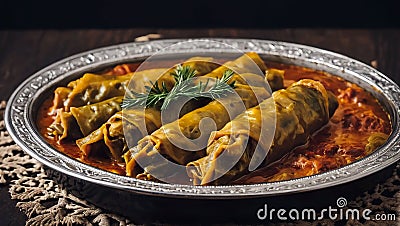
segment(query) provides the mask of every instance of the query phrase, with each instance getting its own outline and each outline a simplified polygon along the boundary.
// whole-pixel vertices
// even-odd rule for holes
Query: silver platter
[[[5,114],[6,126],[14,141],[33,157],[48,167],[66,176],[120,191],[151,196],[175,198],[204,199],[231,199],[261,197],[265,197],[318,190],[347,183],[368,176],[384,169],[400,159],[400,88],[393,81],[375,69],[361,62],[339,54],[316,48],[297,44],[273,41],[244,39],[175,39],[136,43],[128,43],[91,50],[61,60],[43,69],[26,79],[15,91],[9,100]],[[219,43],[224,43],[243,51],[254,51],[260,54],[265,59],[312,68],[328,72],[355,83],[372,93],[389,113],[392,125],[392,133],[387,142],[372,154],[358,161],[341,168],[320,174],[293,180],[252,185],[218,186],[195,186],[155,183],[117,175],[92,167],[70,158],[53,148],[41,137],[35,124],[38,109],[43,100],[51,94],[55,86],[63,85],[86,72],[93,71],[123,62],[139,61],[171,45],[184,41],[189,41],[168,54],[191,53],[228,53],[232,51]],[[205,42],[210,40],[215,42]]]

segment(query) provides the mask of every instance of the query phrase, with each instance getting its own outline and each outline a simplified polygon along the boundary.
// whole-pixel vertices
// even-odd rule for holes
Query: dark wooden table
[[[151,33],[159,33],[164,38],[216,37],[255,38],[285,41],[299,43],[318,47],[337,52],[359,60],[368,64],[376,60],[378,69],[400,84],[400,29],[369,30],[365,29],[271,29],[267,30],[247,29],[186,29],[182,30],[174,29],[113,29],[111,30],[32,30],[0,31],[0,95],[1,99],[7,99],[16,86],[31,74],[56,61],[73,54],[99,47],[133,41],[135,37]]]
[[[373,63],[379,70],[400,84],[400,29],[111,29],[105,30],[88,29],[84,30],[0,30],[0,100],[8,99],[19,83],[38,70],[56,61],[76,53],[104,46],[133,41],[136,37],[152,33],[158,33],[164,38],[187,38],[210,37],[245,38],[265,39],[292,42],[309,45],[337,52],[369,64]],[[10,199],[8,192],[8,186],[0,186],[0,225],[25,225],[25,216],[16,209],[14,201]]]

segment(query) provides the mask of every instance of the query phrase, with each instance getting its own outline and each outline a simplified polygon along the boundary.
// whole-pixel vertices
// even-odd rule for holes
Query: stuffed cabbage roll
[[[110,119],[110,121],[105,124],[110,124],[109,127],[104,125],[100,128],[88,136],[77,141],[77,143],[83,153],[88,153],[88,149],[93,149],[93,146],[101,144],[101,146],[112,153],[113,158],[119,161],[122,160],[122,156],[117,153],[125,153],[127,145],[122,131],[115,131],[119,129],[122,130],[122,126],[118,126],[115,124],[122,124],[122,121]],[[250,73],[242,73],[240,76],[236,74],[230,79],[240,84],[249,81],[253,84],[261,85],[265,83],[265,78],[270,82],[271,80],[271,87],[275,90],[283,88],[283,71],[268,73],[270,74],[265,77],[260,76]],[[214,70],[208,74],[198,78],[206,79],[211,78],[220,78],[225,71],[227,65],[252,65],[250,63],[239,62],[244,61],[253,60],[264,69],[266,68],[260,57],[254,53],[250,53],[249,57],[240,57],[233,61],[228,62],[222,66]],[[181,116],[199,107],[202,107],[210,101],[203,100],[201,101],[197,101],[197,104],[190,102],[183,107],[180,113]],[[191,67],[201,71],[200,75],[206,72],[206,65],[199,68],[195,64],[191,63]],[[126,114],[130,114],[130,117],[135,117],[136,112],[141,117],[142,112],[132,111],[125,111]],[[136,136],[133,142],[136,142],[142,138],[146,134],[142,134]],[[161,112],[151,111],[147,114],[155,114],[157,115],[152,117],[157,117]],[[112,146],[107,140],[107,139],[114,141]],[[121,113],[117,113],[116,117],[122,117]],[[148,130],[147,133],[152,133],[155,129],[153,130]],[[137,134],[134,130],[132,126],[132,133]],[[115,128],[114,132],[109,128]],[[253,69],[248,67],[250,72]],[[208,67],[209,71],[213,67]],[[239,69],[243,72],[245,69]],[[199,58],[191,58],[191,60]]]
[[[101,75],[91,74],[87,73],[81,78],[76,81],[76,85],[68,95],[67,99],[64,102],[64,107],[65,111],[69,111],[70,107],[77,107],[100,102],[107,99],[118,96],[124,96],[125,94],[126,88],[129,83],[132,76],[137,77],[138,81],[141,80],[143,81],[143,87],[141,88],[144,92],[144,87],[145,81],[151,80],[152,78],[156,78],[167,71],[169,69],[163,68],[158,69],[151,69],[128,74],[120,76]],[[165,79],[165,84],[169,86],[174,82],[172,76],[169,80]],[[134,88],[141,90],[139,86]]]
[[[305,79],[293,84],[285,90],[280,90],[273,93],[273,97],[264,101],[257,106],[246,111],[227,124],[223,129],[215,132],[211,135],[207,149],[207,156],[190,163],[187,166],[188,175],[192,178],[195,185],[215,185],[226,184],[249,172],[249,167],[253,157],[259,160],[265,165],[277,160],[293,148],[299,145],[306,143],[309,137],[328,122],[338,105],[337,101],[332,94],[328,94],[324,87],[320,82],[308,79]],[[261,127],[262,123],[274,122],[275,119],[276,125],[275,134],[269,125],[264,124],[262,132]],[[265,135],[273,136],[272,145],[268,142]],[[260,141],[260,134],[263,132],[265,134]]]
[[[272,69],[267,69],[265,72],[265,77],[272,91],[275,91],[283,88],[284,84],[284,70],[280,70],[271,68]]]
[[[366,146],[365,147],[366,152],[369,154],[371,153],[386,142],[389,136],[390,135],[388,135],[384,133],[378,132],[374,132],[376,133],[372,133],[368,138],[368,142]]]
[[[109,119],[112,115],[121,110],[120,104],[121,104],[123,97],[119,96],[97,103],[80,107],[71,107],[70,112],[65,112],[64,109],[58,109],[55,121],[50,125],[49,129],[57,139],[59,141],[66,139],[76,139],[89,134],[98,128]]]
[[[76,121],[71,112],[66,112],[62,109],[58,109],[56,114],[57,114],[55,119],[48,129],[49,133],[59,142],[65,139],[77,139],[82,136],[82,134]]]
[[[175,82],[169,70],[160,68],[162,69],[154,69],[146,70],[119,76],[107,74],[101,75],[92,74],[88,73],[79,79],[69,83],[67,87],[60,87],[55,90],[55,97],[53,101],[53,111],[57,114],[55,122],[49,128],[59,141],[68,138],[76,139],[87,135],[107,121],[114,113],[121,110],[119,106],[125,93],[125,88],[134,74],[135,76],[135,84],[129,85],[133,90],[145,92],[145,85],[154,80],[161,75],[157,82],[163,82],[169,89],[173,86]],[[213,58],[207,57],[194,57],[183,63],[184,66],[189,66],[197,71],[197,75],[203,75],[211,71],[217,67],[217,64],[213,62]],[[72,123],[75,117],[81,132],[80,134],[73,125],[77,123]],[[100,101],[107,97],[114,97],[117,99],[112,99]],[[61,123],[66,121],[70,123]],[[72,107],[74,106],[82,106],[80,107]],[[69,112],[73,114],[66,114]]]
[[[171,88],[175,82],[173,78],[170,74],[174,68],[170,69],[166,68],[160,68],[158,69],[151,69],[129,73],[124,75],[114,75],[106,74],[100,75],[88,73],[81,77],[80,79],[70,82],[67,87],[64,87],[56,89],[53,110],[64,106],[64,110],[68,112],[70,107],[77,107],[98,102],[117,96],[124,96],[126,88],[132,77],[135,76],[135,83],[131,83],[131,88],[137,92],[145,92],[145,85],[150,85],[150,82],[156,81],[160,83],[164,82],[167,88]],[[184,62],[182,66],[189,66],[196,69],[196,75],[201,76],[208,73],[218,67],[217,63],[213,62],[213,58],[207,57],[193,57]]]
[[[52,109],[52,114],[55,114],[57,109],[63,108],[64,110],[64,103],[67,99],[72,90],[72,88],[68,87],[58,87],[54,92],[53,104]]]
[[[79,80],[72,81],[68,83],[67,87],[58,87],[54,92],[55,96],[54,96],[52,109],[54,114],[56,109],[63,108],[64,108],[64,103],[67,99],[70,92],[71,93],[72,89],[76,87],[77,83],[81,80],[77,79]],[[110,70],[100,74],[100,76],[104,77],[104,79],[111,78],[110,76],[121,76],[135,71],[137,66],[133,64],[122,64],[116,66]]]
[[[149,131],[153,131],[161,126],[161,116],[160,111],[154,108],[147,108],[144,112],[143,109],[126,109],[115,114],[104,124],[101,127],[85,137],[77,140],[76,143],[82,152],[83,158],[94,157],[106,158],[114,159],[118,161],[122,161],[122,154],[127,151],[127,143],[135,143]],[[124,136],[128,134],[128,137]]]
[[[275,91],[283,88],[284,75],[284,71],[267,67],[264,62],[258,54],[254,52],[249,52],[238,58],[233,61],[226,62],[223,66],[218,68],[209,74],[204,77],[220,78],[220,74],[222,74],[225,70],[229,69],[235,72],[234,76],[232,76],[231,81],[235,81],[237,83],[244,84],[252,86],[260,86],[261,83],[267,84],[262,81],[260,76],[254,76],[255,74],[259,74],[259,72],[265,73],[265,77],[261,77],[270,85],[270,90]]]
[[[224,125],[230,121],[230,117],[234,117],[242,112],[243,103],[247,109],[258,104],[258,97],[265,99],[269,97],[270,93],[263,87],[252,87],[245,85],[237,84],[235,90],[240,97],[239,99],[223,98],[220,100],[215,100],[203,107],[190,112],[179,119],[163,126],[149,135],[140,140],[137,146],[131,149],[123,155],[126,163],[126,167],[127,175],[135,177],[143,171],[152,174],[156,171],[161,174],[155,175],[157,178],[164,177],[168,177],[171,172],[162,170],[164,163],[159,161],[159,157],[158,153],[178,164],[184,165],[205,155],[205,150],[201,149],[197,151],[192,151],[197,149],[198,145],[191,142],[191,140],[199,139],[199,137],[206,138],[198,143],[206,143],[214,123],[217,130],[221,129]],[[212,121],[209,120],[200,125],[200,121],[206,118],[212,119]],[[178,148],[172,141],[180,143]],[[226,108],[228,104],[231,110],[229,113]],[[201,134],[201,126],[204,134]],[[142,163],[140,167],[138,161]],[[179,148],[184,146],[185,149]],[[193,150],[188,151],[184,149]]]
[[[228,61],[223,64],[223,66],[218,68],[208,75],[209,77],[213,77],[218,78],[218,74],[222,73],[226,70],[229,69],[233,71],[238,74],[246,73],[250,73],[257,74],[258,70],[259,71],[263,72],[268,69],[264,62],[258,54],[254,52],[249,52],[244,54],[236,59],[232,61]],[[216,76],[213,75],[215,74]]]
[[[71,107],[70,111],[76,120],[81,132],[85,136],[89,134],[98,128],[109,119],[112,115],[121,110],[120,104],[121,104],[123,97],[119,96],[120,97],[115,97],[95,104],[87,105],[81,107],[75,108],[77,107]]]
[[[99,153],[103,153],[103,158],[107,157],[118,162],[123,162],[122,154],[128,150],[128,144],[135,144],[142,138],[149,133],[150,133],[161,127],[161,114],[160,110],[154,107],[150,107],[145,109],[136,108],[124,109],[116,113],[111,117],[102,126],[83,138],[77,140],[76,143],[80,149],[84,157],[100,156]],[[198,101],[189,101],[180,112],[182,115],[203,104]],[[94,153],[91,151],[97,149],[102,149]],[[205,101],[204,105],[210,101],[204,100]]]

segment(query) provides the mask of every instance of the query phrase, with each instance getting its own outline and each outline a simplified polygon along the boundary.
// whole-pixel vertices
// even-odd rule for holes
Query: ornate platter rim
[[[169,39],[146,42],[132,42],[95,49],[76,54],[56,62],[35,73],[25,80],[13,93],[8,102],[5,114],[5,121],[7,129],[14,140],[25,151],[43,164],[64,174],[76,178],[104,186],[131,192],[150,195],[180,198],[225,199],[270,196],[311,191],[325,188],[350,182],[372,174],[389,166],[400,159],[400,90],[399,86],[379,71],[359,61],[337,53],[309,46],[286,42],[250,39],[234,39],[205,38],[201,39]],[[211,186],[198,186],[166,184],[140,180],[110,173],[82,163],[66,156],[45,142],[36,129],[32,109],[35,102],[42,93],[49,89],[51,84],[66,79],[74,73],[92,70],[105,65],[109,65],[128,60],[142,59],[166,47],[186,40],[184,47],[168,54],[191,52],[230,52],[222,42],[242,51],[254,51],[275,60],[327,71],[362,85],[379,98],[385,105],[390,114],[392,125],[392,133],[387,142],[372,154],[360,160],[341,168],[324,173],[292,180],[251,185]]]

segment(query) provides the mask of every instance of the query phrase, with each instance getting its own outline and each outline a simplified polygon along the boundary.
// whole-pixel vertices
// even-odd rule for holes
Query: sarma
[[[80,149],[84,158],[103,155],[103,157],[108,157],[119,162],[123,161],[122,156],[128,149],[128,144],[135,144],[147,134],[152,132],[161,127],[161,114],[160,110],[154,107],[151,107],[144,109],[133,108],[129,109],[124,109],[115,114],[105,123],[99,128],[83,138],[77,140],[76,143]],[[185,105],[187,109],[193,109],[200,104],[197,102],[189,102]],[[93,153],[93,150],[97,150],[97,153]]]
[[[273,97],[264,101],[257,106],[246,111],[227,124],[224,128],[216,132],[211,135],[207,149],[207,156],[190,163],[187,166],[188,175],[192,178],[195,185],[213,185],[226,184],[249,172],[249,167],[253,158],[261,158],[263,165],[266,165],[279,159],[293,148],[306,142],[312,133],[316,131],[327,123],[338,105],[336,98],[328,93],[320,82],[308,79],[304,79],[293,84],[285,90],[280,90],[273,93]],[[276,122],[275,131],[267,131],[272,129],[264,123]],[[272,145],[267,141],[269,136],[273,135]],[[263,131],[260,129],[264,122]],[[263,133],[268,136],[259,135]]]
[[[84,137],[96,129],[97,129],[111,117],[115,113],[121,110],[120,105],[122,97],[125,93],[125,88],[134,74],[135,80],[138,84],[136,87],[130,87],[143,92],[146,84],[160,76],[158,82],[162,82],[168,87],[173,86],[174,80],[170,73],[166,73],[167,69],[161,68],[141,71],[124,75],[111,75],[109,74],[99,75],[87,73],[80,79],[70,82],[67,87],[60,87],[55,90],[55,97],[53,101],[53,113],[57,114],[55,122],[50,127],[51,132],[56,136],[59,141],[68,138],[80,138],[81,133]],[[195,69],[198,75],[202,75],[216,68],[217,64],[213,62],[213,58],[205,57],[192,57],[182,64],[187,65]],[[76,120],[81,132],[77,132],[75,127],[74,119]],[[61,117],[68,117],[68,123],[60,123],[67,121],[66,119],[61,120]],[[106,97],[110,97],[111,99],[98,102]],[[69,112],[72,112],[73,119]],[[80,107],[71,107],[73,106],[82,106]]]
[[[233,61],[229,61],[224,64],[223,67],[218,68],[211,73],[205,76],[219,78],[217,75],[223,73],[223,71],[228,69],[232,70],[236,73],[232,78],[236,83],[245,84],[252,86],[259,86],[262,84],[268,84],[271,90],[275,91],[283,88],[284,72],[283,70],[273,69],[268,69],[264,62],[257,53],[253,52],[249,52]],[[262,82],[260,76],[253,76],[256,74],[258,75],[260,72],[266,75],[262,78],[266,80],[266,82]]]
[[[55,110],[57,113],[55,121],[50,125],[49,130],[51,130],[53,135],[60,141],[66,139],[76,139],[87,135],[99,127],[109,119],[112,115],[121,110],[120,104],[122,101],[122,96],[118,97],[115,97],[101,102],[83,106],[79,107],[71,107],[69,112],[65,112],[63,108]]]
[[[377,148],[385,143],[389,136],[387,134],[379,132],[376,132],[372,134],[368,137],[368,143],[365,147],[366,152],[369,154]]]
[[[159,154],[179,164],[184,165],[205,155],[205,150],[198,144],[206,143],[212,128],[219,130],[234,117],[242,112],[242,107],[244,103],[246,109],[254,106],[258,104],[257,96],[263,99],[269,98],[270,94],[264,87],[252,87],[245,85],[237,84],[235,90],[240,98],[233,99],[229,97],[219,100],[215,100],[203,107],[190,112],[179,119],[163,126],[159,129],[139,141],[137,146],[124,153],[127,175],[131,176],[135,176],[141,173],[141,166],[145,172],[152,174],[158,178],[170,176],[168,170],[165,171],[161,169],[163,163],[159,161]],[[205,122],[201,125],[201,121],[206,118],[211,119]],[[230,112],[227,111],[226,106],[229,106]],[[156,171],[162,174],[154,175]],[[193,142],[190,140],[196,140],[199,142]],[[204,140],[197,140],[201,137]],[[176,143],[179,143],[179,147],[177,147]],[[140,166],[137,164],[140,160]],[[179,148],[184,146],[185,149]],[[203,131],[199,128],[202,127]]]
[[[125,176],[132,176],[142,180],[176,184],[215,185],[255,184],[293,179],[325,172],[345,166],[370,154],[386,142],[392,131],[390,116],[386,110],[373,95],[356,84],[323,71],[272,61],[264,62],[255,52],[238,55],[224,53],[216,62],[225,64],[218,67],[213,58],[204,57],[192,58],[180,67],[171,63],[181,61],[181,55],[163,58],[149,64],[137,62],[127,63],[90,72],[62,87],[56,87],[53,97],[48,97],[38,109],[37,128],[45,140],[56,149],[72,158],[99,169]],[[254,96],[260,92],[262,97],[257,100]],[[272,94],[274,98],[265,99]],[[198,74],[189,69],[194,68]],[[237,100],[228,95],[236,96]]]
[[[150,85],[150,82],[155,82],[156,80],[160,83],[164,82],[165,85],[170,88],[174,85],[174,80],[170,73],[173,69],[163,68],[151,69],[130,73],[123,75],[114,75],[106,74],[100,75],[88,73],[79,79],[69,83],[68,86],[56,89],[56,97],[55,95],[53,110],[64,106],[64,110],[68,112],[70,107],[77,107],[98,102],[117,96],[123,96],[125,93],[126,87],[134,75],[135,83],[131,83],[129,88],[139,92],[145,92],[145,85]],[[196,69],[197,73],[196,76],[201,76],[213,70],[219,66],[213,60],[213,58],[207,57],[192,57],[182,64],[185,66],[189,66]]]
[[[118,96],[124,96],[125,94],[126,88],[132,76],[135,76],[137,80],[143,80],[143,82],[148,81],[149,78],[156,78],[167,71],[169,69],[161,68],[159,69],[151,69],[128,74],[120,76],[86,74],[81,78],[76,81],[76,85],[68,95],[67,99],[64,102],[64,107],[65,111],[69,111],[70,107],[77,107],[90,104],[97,103],[110,98]],[[169,85],[173,80],[171,77],[170,80],[166,80],[165,83]],[[141,87],[135,87],[138,89]],[[142,88],[144,92],[144,87],[142,87]]]
[[[154,108],[148,108],[144,111],[141,109],[126,109],[115,114],[104,124],[101,127],[85,137],[77,140],[76,143],[79,147],[82,153],[84,158],[92,156],[105,156],[118,161],[122,161],[122,154],[127,151],[127,143],[135,143],[148,131],[153,131],[161,126],[160,111]],[[124,130],[129,131],[124,134]],[[126,133],[129,137],[124,137]]]
[[[59,142],[62,140],[67,139],[77,139],[82,136],[81,132],[77,123],[71,112],[65,112],[64,109],[58,109],[56,114],[57,114],[56,118],[48,128],[48,132]]]
[[[53,108],[52,106],[53,111],[52,114],[56,113],[56,110],[62,108],[64,111],[64,103],[67,99],[69,94],[71,93],[72,89],[73,88],[67,87],[59,87],[54,91]]]
[[[122,128],[122,122],[113,119],[105,124],[111,124],[108,126],[104,125],[86,137],[76,141],[79,147],[83,153],[89,153],[87,149],[92,149],[94,145],[100,145],[107,150],[107,149],[111,152],[114,159],[120,161],[122,157],[117,153],[125,153],[127,146]],[[227,68],[227,66],[244,65],[250,65],[246,67],[252,72],[254,63],[248,62],[249,59],[255,62],[264,70],[266,68],[260,57],[255,53],[249,53],[248,56],[242,56],[233,61],[228,62],[205,76],[198,77],[204,80],[210,78],[220,78]],[[281,70],[279,73],[269,73],[274,76],[270,76],[263,77],[250,73],[244,73],[240,75],[235,74],[231,80],[235,80],[238,84],[248,82],[252,84],[257,84],[257,86],[265,84],[265,78],[275,77],[271,82],[271,86],[274,91],[283,87],[283,74]],[[207,67],[207,63],[199,66],[198,63],[202,58],[191,58],[191,60],[200,60],[198,61],[193,61],[186,64],[199,71],[201,75],[205,73],[207,69],[211,71],[212,67]],[[196,104],[190,103],[185,105],[181,112],[181,116],[188,112],[189,112],[209,102],[203,101],[199,105],[199,100]],[[129,133],[137,134],[136,139],[132,139],[132,144],[135,143],[146,135],[146,133],[139,133],[134,125],[129,128]],[[132,110],[128,111],[124,111],[124,114],[130,114],[124,117],[133,118],[137,114],[139,118],[143,118],[142,113],[138,110]],[[154,109],[145,114],[155,114],[148,117],[158,118],[161,113]],[[153,129],[148,129],[147,132],[151,133],[160,127]],[[120,118],[122,117],[121,113],[117,113],[115,117]],[[240,71],[245,72],[246,68],[241,68]],[[109,142],[105,140],[113,140],[113,145]],[[117,126],[117,124],[121,124],[121,126]]]
[[[77,107],[71,107],[70,110],[72,114],[77,122],[82,133],[85,136],[89,134],[98,128],[109,119],[112,115],[121,110],[120,105],[122,101],[122,97],[115,97],[95,104],[87,105],[81,107],[75,108]]]

